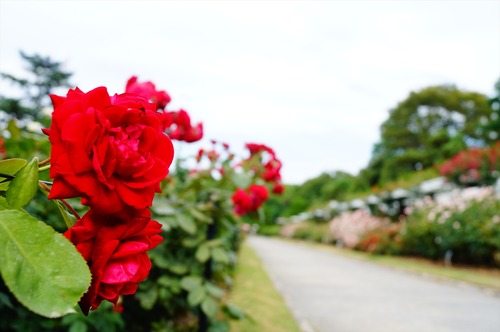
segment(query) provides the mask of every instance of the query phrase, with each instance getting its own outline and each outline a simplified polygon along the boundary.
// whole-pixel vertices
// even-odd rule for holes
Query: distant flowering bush
[[[402,253],[409,255],[417,255],[435,259],[442,259],[448,254],[448,260],[459,263],[495,265],[500,266],[500,220],[498,212],[500,208],[500,201],[495,197],[493,189],[489,187],[478,188],[472,187],[460,191],[456,191],[447,197],[439,197],[436,201],[428,199],[417,202],[404,224],[401,232],[402,240]]]
[[[372,253],[394,255],[401,253],[402,248],[401,223],[394,223],[392,224],[385,224],[370,230],[362,235],[355,247],[355,249]]]
[[[484,148],[474,148],[460,152],[439,166],[439,170],[440,174],[447,177],[454,182],[461,185],[492,184],[496,178],[498,178],[500,170],[500,141],[490,147]]]
[[[388,220],[372,216],[368,211],[361,209],[343,213],[329,222],[330,231],[334,239],[343,246],[350,248],[354,248],[360,240],[363,234],[369,231],[380,227],[389,223]]]

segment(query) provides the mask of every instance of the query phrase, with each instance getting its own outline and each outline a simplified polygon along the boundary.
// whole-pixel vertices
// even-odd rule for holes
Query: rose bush
[[[456,184],[464,186],[482,184],[493,184],[499,175],[500,167],[500,142],[497,142],[490,147],[480,148],[470,148],[472,149],[462,151],[440,165],[438,167],[440,174],[446,177]]]
[[[110,96],[104,86],[85,92],[76,88],[69,90],[66,96],[51,96],[54,108],[50,128],[43,130],[51,142],[50,158],[40,161],[36,157],[29,163],[22,159],[0,161],[0,211],[7,227],[17,227],[19,218],[25,223],[37,226],[37,248],[47,247],[50,256],[62,257],[47,264],[25,264],[25,253],[38,257],[30,236],[26,237],[26,242],[18,243],[20,259],[8,259],[5,248],[14,246],[10,243],[0,247],[0,259],[7,259],[9,270],[23,270],[23,275],[34,276],[30,282],[34,285],[47,284],[41,291],[58,289],[66,300],[53,305],[49,298],[32,304],[21,299],[34,297],[32,287],[23,287],[27,290],[6,289],[5,284],[16,285],[16,276],[3,277],[7,283],[0,283],[0,312],[5,313],[4,304],[14,303],[16,318],[0,325],[0,329],[19,325],[22,317],[37,317],[24,326],[37,326],[20,330],[55,330],[67,327],[71,330],[103,326],[111,330],[126,323],[129,330],[210,330],[227,331],[227,318],[240,318],[244,315],[228,301],[227,293],[231,287],[231,275],[236,263],[236,254],[241,236],[241,219],[235,216],[231,196],[235,191],[242,190],[249,201],[243,204],[245,212],[255,211],[268,199],[270,191],[281,193],[283,189],[280,173],[281,163],[272,149],[260,144],[256,152],[250,148],[250,157],[237,161],[228,144],[212,141],[212,149],[201,149],[196,158],[197,163],[194,169],[184,168],[180,159],[173,174],[166,177],[174,155],[171,138],[190,143],[203,138],[203,124],[192,125],[189,114],[182,109],[175,112],[165,110],[170,98],[165,91],[158,91],[152,82],[139,83],[136,76],[127,81],[126,93]],[[58,227],[48,222],[47,215],[60,212]],[[66,316],[61,320],[43,320],[24,308],[47,317]],[[70,315],[77,303],[85,315],[93,313],[88,320],[81,314]],[[55,204],[38,204],[38,197],[46,194]],[[108,323],[92,322],[91,318],[101,316],[105,310]],[[110,301],[121,314],[112,314],[105,305],[105,301]],[[164,196],[158,196],[152,211],[155,221],[150,218],[153,198],[163,188]],[[25,208],[45,223],[39,222],[21,209],[30,203],[37,203]],[[64,246],[51,242],[53,235],[58,235]],[[11,234],[0,229],[0,237],[10,240]],[[66,198],[80,198],[83,205],[75,204]],[[49,170],[53,182],[42,172]],[[70,272],[65,274],[59,271],[62,267]],[[15,302],[15,297],[21,301],[25,307]],[[33,267],[45,273],[32,272]]]
[[[45,131],[52,145],[50,175],[54,180],[49,199],[61,199],[81,196],[82,204],[90,206],[98,212],[107,214],[128,213],[132,210],[145,208],[151,206],[154,194],[160,191],[159,182],[168,174],[168,170],[173,158],[173,146],[170,140],[163,132],[164,114],[156,112],[154,105],[138,95],[124,94],[110,97],[105,87],[100,87],[85,93],[78,89],[69,91],[66,97],[51,95],[54,107],[51,128]]]

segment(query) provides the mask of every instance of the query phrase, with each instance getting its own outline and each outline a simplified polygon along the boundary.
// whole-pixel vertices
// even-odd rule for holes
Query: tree
[[[63,63],[52,60],[50,57],[45,57],[37,54],[29,55],[20,50],[20,55],[26,64],[25,68],[28,73],[28,78],[19,78],[7,73],[1,73],[1,77],[20,87],[24,92],[25,97],[20,100],[3,96],[0,97],[0,109],[15,118],[39,121],[43,117],[41,110],[45,107],[50,104],[49,95],[55,88],[62,87],[70,87],[69,80],[72,74],[63,70]]]
[[[500,77],[495,84],[494,89],[495,87],[495,95],[488,101],[492,109],[492,112],[489,119],[485,119],[486,124],[483,129],[485,130],[485,134],[489,136],[487,137],[492,140],[499,140],[500,128]]]
[[[390,111],[389,118],[381,125],[381,142],[373,154],[371,163],[381,163],[379,178],[379,184],[398,178],[402,174],[416,170],[429,167],[436,163],[448,158],[467,147],[474,146],[484,146],[491,140],[485,132],[479,129],[481,118],[489,117],[492,111],[486,96],[479,93],[463,91],[451,85],[429,87],[416,92],[411,92],[409,96]]]

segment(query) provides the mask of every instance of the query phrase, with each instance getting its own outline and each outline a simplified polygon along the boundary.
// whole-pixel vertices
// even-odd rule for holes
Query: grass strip
[[[270,278],[265,271],[260,259],[247,243],[243,243],[239,255],[239,260],[234,282],[234,286],[230,296],[232,302],[243,310],[247,317],[240,320],[231,322],[231,332],[249,332],[262,331],[285,332],[300,332],[300,329],[292,314],[286,304],[282,296],[274,286]]]

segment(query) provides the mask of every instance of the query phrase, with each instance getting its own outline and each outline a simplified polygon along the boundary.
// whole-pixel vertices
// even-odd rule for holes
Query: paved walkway
[[[347,258],[333,253],[277,239],[258,237],[249,237],[249,242],[259,256],[278,289],[282,292],[286,301],[305,332],[496,332],[500,332],[500,297],[481,289],[453,282],[440,281],[354,259]]]

